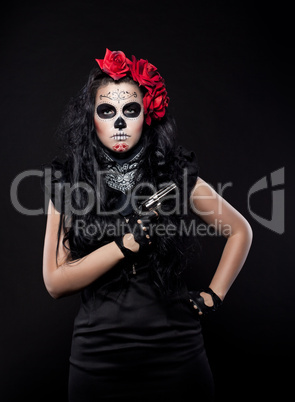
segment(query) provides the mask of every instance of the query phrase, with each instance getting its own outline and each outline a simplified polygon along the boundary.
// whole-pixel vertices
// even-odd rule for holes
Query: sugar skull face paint
[[[141,137],[144,120],[144,115],[142,95],[137,85],[130,83],[111,83],[98,89],[96,96],[95,106],[94,121],[95,127],[98,137],[104,146],[116,152],[124,152],[135,146]]]

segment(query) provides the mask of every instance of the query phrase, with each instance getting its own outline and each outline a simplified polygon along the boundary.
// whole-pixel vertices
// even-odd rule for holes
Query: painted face
[[[99,88],[96,95],[94,119],[95,128],[99,139],[105,147],[116,152],[124,152],[130,149],[137,144],[141,136],[144,120],[144,115],[142,97],[140,90],[136,84],[128,83],[110,83],[103,87]]]

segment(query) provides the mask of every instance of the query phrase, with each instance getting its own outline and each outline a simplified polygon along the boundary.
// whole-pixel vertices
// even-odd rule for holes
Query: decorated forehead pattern
[[[132,92],[121,90],[119,88],[115,91],[110,91],[105,95],[102,94],[98,96],[101,101],[104,100],[108,99],[112,101],[116,101],[119,103],[121,102],[119,101],[124,101],[128,100],[133,97],[136,98],[138,96],[135,90],[132,94]]]
[[[134,55],[130,61],[122,51],[111,51],[107,48],[104,59],[96,59],[96,61],[103,72],[107,74],[116,81],[126,76],[130,77],[141,86],[145,87],[147,91],[143,98],[143,104],[146,124],[150,125],[153,120],[160,120],[164,117],[169,101],[164,80],[159,73],[156,67],[144,59],[137,60]],[[114,94],[107,94],[106,97],[118,96],[117,101],[125,100],[127,98],[120,98],[120,96],[124,97],[129,95],[125,93],[120,94],[115,91]]]

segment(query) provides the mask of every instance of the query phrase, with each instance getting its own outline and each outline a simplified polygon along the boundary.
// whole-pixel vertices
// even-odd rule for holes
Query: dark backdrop
[[[292,387],[291,381],[294,357],[294,294],[293,231],[294,213],[290,198],[294,191],[292,171],[293,149],[291,141],[294,133],[293,24],[287,2],[264,6],[265,2],[217,1],[172,2],[168,1],[84,1],[21,2],[9,4],[2,14],[1,83],[1,145],[2,215],[1,263],[0,397],[3,402],[24,400],[37,401],[47,400],[66,401],[67,370],[73,321],[79,302],[78,294],[55,302],[46,292],[42,278],[42,255],[46,215],[27,216],[15,210],[10,199],[10,187],[17,175],[29,169],[38,169],[54,155],[59,145],[55,137],[55,130],[67,102],[83,85],[96,58],[103,58],[106,48],[124,51],[128,57],[146,58],[158,67],[165,79],[171,100],[170,108],[178,121],[179,141],[186,147],[195,151],[199,159],[201,177],[213,185],[232,183],[222,194],[249,220],[254,232],[253,245],[245,266],[229,293],[222,309],[214,315],[203,320],[206,345],[216,382],[218,401],[266,400],[277,395],[281,401]],[[201,239],[203,251],[197,270],[190,279],[195,286],[207,285],[219,259],[224,242],[221,238],[206,236]],[[272,211],[271,173],[284,167],[285,177],[279,188],[284,197],[279,210],[285,213],[285,225],[283,234],[270,230],[253,218],[253,213],[270,220]],[[27,208],[43,207],[43,195],[37,176],[22,180],[18,188],[19,202]],[[252,195],[250,208],[247,202],[250,187],[263,177],[267,178],[268,188]]]

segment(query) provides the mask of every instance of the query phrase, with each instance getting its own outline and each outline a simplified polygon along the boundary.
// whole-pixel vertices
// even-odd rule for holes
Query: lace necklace
[[[141,179],[142,175],[141,173],[138,173],[138,168],[142,161],[141,157],[144,151],[144,147],[141,147],[139,151],[128,161],[128,160],[120,164],[118,158],[114,159],[101,148],[102,155],[106,163],[106,168],[107,172],[104,176],[105,181],[108,186],[121,192],[125,194],[133,188],[137,182]]]

